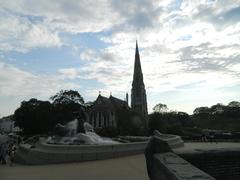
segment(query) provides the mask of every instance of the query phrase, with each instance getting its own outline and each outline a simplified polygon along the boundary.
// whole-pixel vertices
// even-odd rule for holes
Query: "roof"
[[[108,98],[101,95],[99,95],[94,103],[94,106],[97,107],[106,108],[118,110],[118,109],[129,108],[129,107],[126,101],[122,100],[112,96],[112,95]]]
[[[128,103],[125,101],[112,96],[111,94],[109,98],[117,109],[125,107],[125,108],[129,108]]]

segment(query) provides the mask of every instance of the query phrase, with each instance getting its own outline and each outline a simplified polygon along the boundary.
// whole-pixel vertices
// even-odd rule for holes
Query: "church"
[[[94,102],[92,106],[89,111],[87,120],[95,129],[99,129],[109,127],[118,127],[119,124],[122,118],[126,118],[127,115],[131,114],[131,115],[135,114],[137,116],[141,116],[147,125],[148,114],[147,107],[147,100],[145,87],[143,79],[143,75],[141,67],[140,56],[139,54],[138,43],[136,42],[135,56],[134,69],[132,85],[131,94],[131,107],[129,107],[128,100],[128,94],[126,94],[126,99],[124,100],[119,99],[111,95],[108,98],[103,96],[100,94]]]

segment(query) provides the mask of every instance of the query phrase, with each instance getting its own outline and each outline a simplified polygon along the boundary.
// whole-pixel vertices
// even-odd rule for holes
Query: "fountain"
[[[57,135],[49,137],[48,138],[45,143],[52,144],[72,145],[95,145],[114,144],[118,144],[120,143],[109,138],[105,138],[101,137],[94,132],[92,125],[91,126],[88,122],[84,122],[83,124],[84,132],[79,133],[77,132],[78,126],[78,120],[76,119],[72,120],[74,121],[69,122],[65,125],[57,124],[56,127],[60,132],[64,132],[65,133],[60,133]]]
[[[21,144],[19,147],[15,157],[15,161],[19,163],[26,164],[47,164],[58,163],[77,162],[113,158],[138,154],[143,153],[145,148],[147,144],[147,140],[140,142],[133,142],[121,143],[108,138],[101,137],[94,132],[93,128],[90,124],[86,122],[79,124],[79,122],[84,122],[76,119],[64,125],[60,124],[56,125],[56,135],[46,138],[40,138],[38,142],[34,145],[30,144]],[[174,138],[175,137],[170,136],[168,141],[174,142],[170,144],[176,144]],[[165,135],[161,135],[163,139]],[[80,132],[77,130],[80,129]]]

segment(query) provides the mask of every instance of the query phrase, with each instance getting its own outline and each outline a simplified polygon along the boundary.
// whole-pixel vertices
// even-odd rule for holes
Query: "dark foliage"
[[[219,104],[219,103],[210,107],[211,108],[205,107],[199,107],[195,109],[192,118],[194,122],[197,126],[201,128],[218,129],[236,131],[240,131],[240,103],[236,101],[232,101],[227,105]]]
[[[51,110],[51,106],[50,102],[46,101],[42,101],[35,99],[31,99],[28,101],[24,101],[22,102],[20,107],[16,110],[14,114],[15,124],[21,128],[22,130],[23,128],[23,133],[28,135],[33,134],[39,134],[46,133],[51,129],[53,128],[55,122],[54,121],[53,115]]]
[[[79,104],[84,104],[84,100],[82,96],[77,92],[79,91],[69,90],[62,90],[55,95],[51,97],[50,96],[50,100],[52,100],[54,105],[57,104],[68,104],[72,103]]]
[[[80,94],[76,91],[70,90],[66,90],[64,91],[62,90],[50,98],[53,102],[52,103],[52,110],[57,123],[65,124],[66,123],[76,118],[81,119],[85,118],[84,113],[84,105],[83,107],[84,100]]]
[[[83,131],[82,122],[85,117],[84,113],[85,107],[81,104],[85,102],[84,101],[80,94],[76,91],[71,90],[67,91],[62,91],[62,90],[50,99],[54,100],[52,104],[48,101],[42,101],[35,99],[31,99],[28,101],[23,101],[20,107],[15,111],[14,116],[16,125],[23,129],[23,134],[27,134],[32,135],[30,134],[48,133],[54,130],[55,125],[59,123],[64,124],[78,117],[80,124],[78,131],[81,132]]]
[[[118,125],[119,135],[135,135],[137,136],[142,135],[146,135],[146,126],[145,122],[146,122],[144,118],[139,114],[135,112],[127,110],[122,110],[117,112],[119,117],[119,121],[117,123]]]
[[[193,124],[188,114],[184,112],[166,112],[162,113],[158,112],[155,112],[149,115],[149,133],[152,134],[154,130],[158,130],[162,133],[169,133],[181,135],[182,133],[182,127],[192,127],[193,125]]]

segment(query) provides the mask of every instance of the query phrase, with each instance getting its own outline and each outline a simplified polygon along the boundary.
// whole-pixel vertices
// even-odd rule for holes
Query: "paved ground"
[[[77,163],[62,164],[52,165],[41,165],[29,166],[16,164],[11,167],[3,165],[0,165],[0,180],[66,180],[64,179],[71,180],[149,180],[147,175],[146,168],[145,159],[143,155],[134,155],[136,156],[131,156],[119,158],[104,160],[96,161],[92,161]],[[183,152],[203,150],[233,149],[240,149],[240,143],[203,143],[197,142],[199,143],[185,143],[184,147],[174,150],[176,152]]]
[[[106,160],[92,161],[77,163],[62,164],[52,165],[38,165],[32,166],[20,165],[16,164],[11,167],[3,165],[0,165],[0,179],[3,180],[67,180],[127,180],[149,180],[147,175],[144,155],[137,155],[125,157]]]
[[[184,143],[184,147],[178,148],[173,151],[176,152],[185,152],[202,151],[208,151],[227,150],[240,150],[240,143],[238,142],[220,142],[216,143],[204,142],[195,142],[191,143]]]

